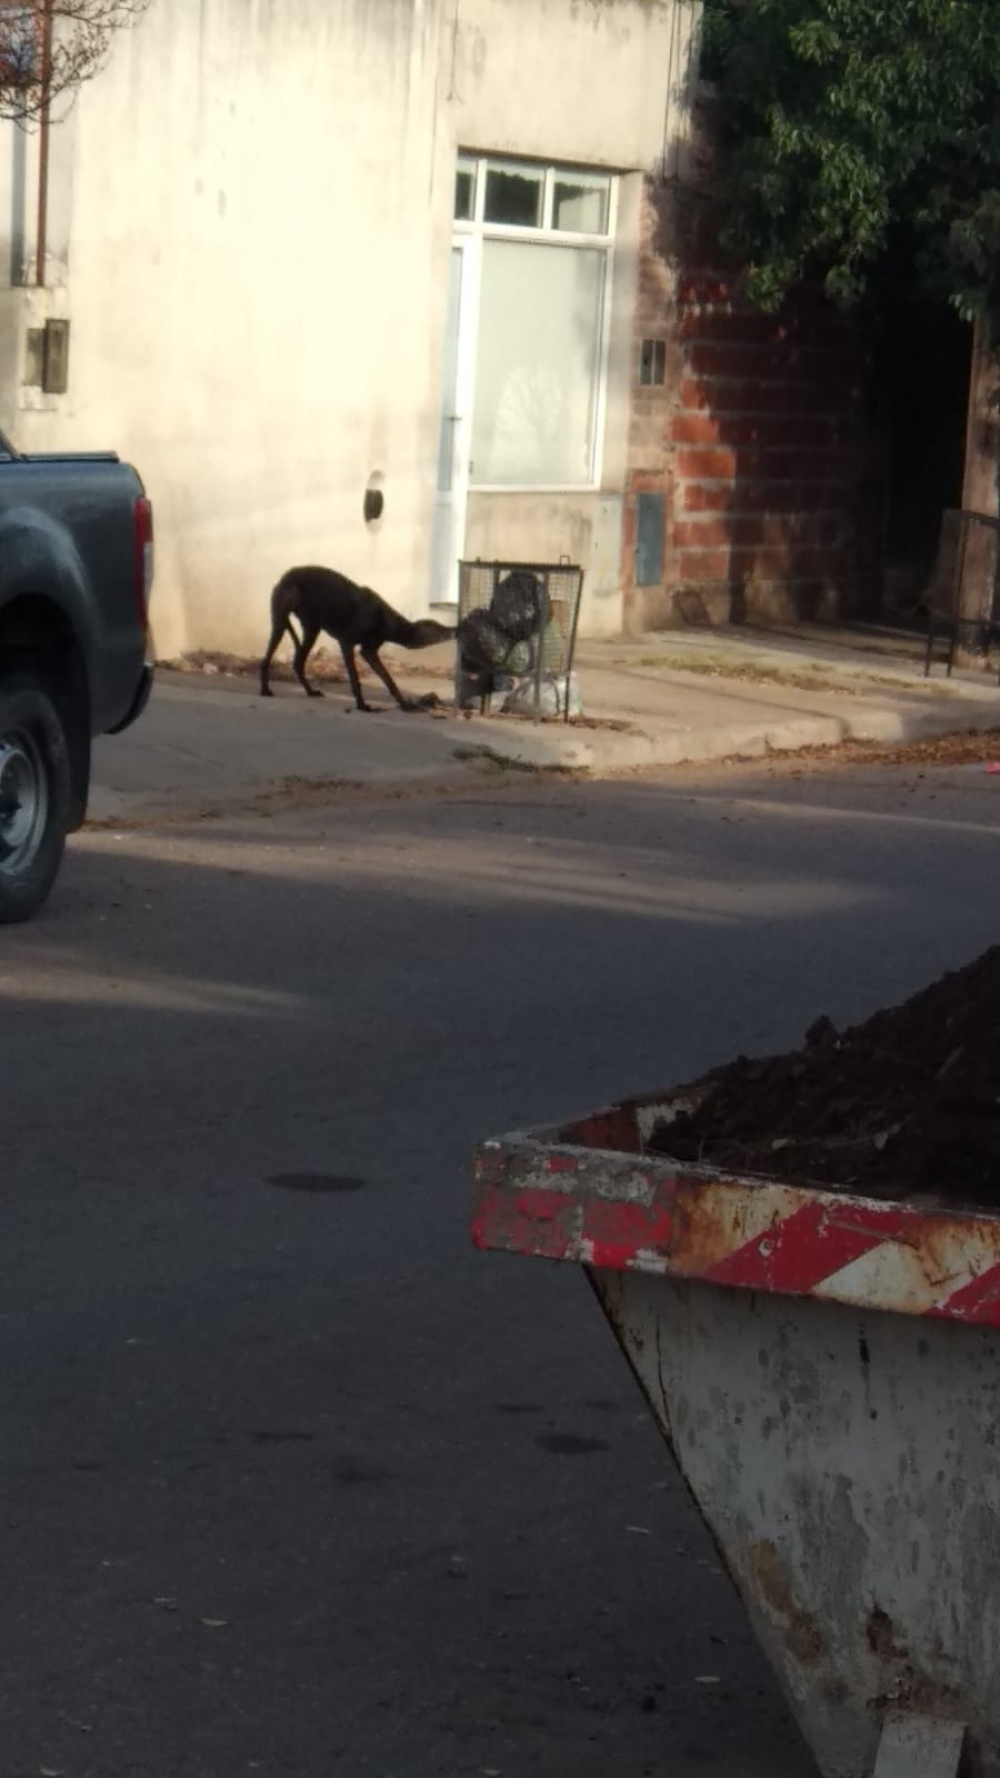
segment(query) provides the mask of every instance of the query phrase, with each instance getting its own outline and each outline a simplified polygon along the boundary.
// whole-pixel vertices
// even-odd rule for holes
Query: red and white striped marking
[[[473,1239],[478,1246],[603,1268],[699,1279],[722,1286],[834,1301],[861,1307],[1000,1327],[1000,1217],[924,1203],[882,1202],[809,1187],[715,1175],[709,1169],[679,1168],[666,1156],[642,1154],[643,1137],[664,1108],[662,1103],[614,1108],[566,1131],[485,1143],[477,1155]]]

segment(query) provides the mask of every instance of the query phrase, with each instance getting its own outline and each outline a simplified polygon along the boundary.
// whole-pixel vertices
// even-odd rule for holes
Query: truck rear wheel
[[[62,725],[53,701],[30,674],[20,672],[0,679],[0,924],[28,920],[44,902],[58,873],[71,813],[71,769]]]

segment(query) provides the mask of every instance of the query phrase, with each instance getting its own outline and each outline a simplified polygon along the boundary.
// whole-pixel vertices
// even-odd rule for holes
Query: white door
[[[441,408],[432,552],[431,603],[457,603],[458,594],[458,562],[464,547],[469,471],[472,366],[470,323],[473,310],[471,294],[472,241],[453,242],[450,252],[443,351]]]

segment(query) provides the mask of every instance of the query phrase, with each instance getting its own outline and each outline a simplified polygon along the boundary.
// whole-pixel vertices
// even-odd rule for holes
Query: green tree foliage
[[[985,315],[1000,342],[1000,0],[706,0],[702,71],[719,93],[724,154],[717,192],[723,241],[749,269],[750,292],[770,308],[800,279],[821,279],[832,298],[846,305],[875,294],[899,274],[926,293],[952,301],[965,316]]]

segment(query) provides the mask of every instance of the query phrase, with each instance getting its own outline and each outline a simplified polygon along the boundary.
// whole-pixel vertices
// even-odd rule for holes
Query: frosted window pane
[[[593,234],[606,234],[608,227],[609,197],[610,189],[608,180],[574,179],[567,177],[555,181],[553,199],[553,227],[560,231]]]
[[[592,482],[606,255],[599,250],[487,240],[484,245],[473,433],[473,482],[478,485],[586,485]]]

